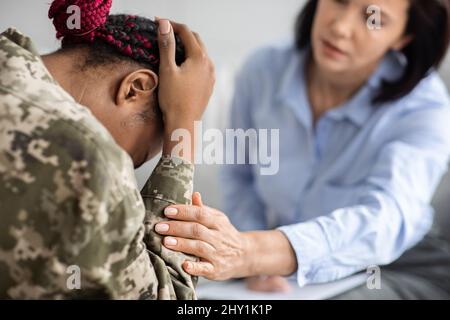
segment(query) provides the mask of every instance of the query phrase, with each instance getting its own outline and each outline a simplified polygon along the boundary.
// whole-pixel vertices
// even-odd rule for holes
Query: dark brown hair
[[[395,81],[391,82],[384,80],[379,91],[373,96],[373,104],[379,104],[399,99],[410,93],[425,76],[434,68],[438,68],[444,59],[450,42],[450,0],[410,0],[409,16],[406,28],[404,33],[413,36],[412,41],[401,51],[407,59],[408,63],[402,76]],[[309,47],[311,43],[311,34],[318,3],[319,0],[308,0],[308,1],[298,16],[295,27],[295,38],[297,49],[302,50]]]

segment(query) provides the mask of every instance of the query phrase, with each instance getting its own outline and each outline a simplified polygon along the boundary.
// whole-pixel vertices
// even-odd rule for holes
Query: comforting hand
[[[247,242],[245,234],[237,231],[229,221],[225,214],[219,211],[203,205],[199,193],[194,193],[193,200],[193,206],[175,205],[170,207],[165,210],[165,214],[168,218],[177,220],[168,221],[156,225],[155,230],[162,235],[171,236],[164,239],[164,245],[171,250],[178,251],[194,255],[200,258],[199,262],[186,261],[182,266],[190,275],[202,276],[211,280],[224,280],[236,277],[244,277],[249,275],[246,258]]]

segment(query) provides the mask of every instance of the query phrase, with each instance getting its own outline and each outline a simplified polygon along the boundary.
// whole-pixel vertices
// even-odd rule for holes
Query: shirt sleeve
[[[220,174],[221,184],[223,189],[224,209],[231,222],[241,231],[258,230],[263,230],[267,228],[267,224],[265,216],[265,205],[255,189],[253,170],[252,166],[248,164],[249,150],[247,144],[238,141],[237,143],[233,144],[234,150],[225,150],[225,154],[231,154],[235,155],[234,163],[222,166]],[[254,63],[247,65],[237,77],[236,82],[234,96],[232,102],[229,123],[229,128],[246,130],[254,128],[251,116],[251,109],[253,92],[252,85],[252,78],[254,74]],[[246,164],[237,164],[236,154],[239,152],[245,151]]]
[[[405,117],[395,125],[395,133],[387,143],[380,149],[379,156],[366,179],[356,187],[355,204],[336,210],[327,215],[306,222],[279,228],[287,236],[294,248],[298,261],[297,279],[300,286],[311,283],[322,283],[337,280],[373,265],[385,265],[394,261],[404,252],[419,242],[431,228],[433,217],[433,210],[429,204],[432,196],[440,180],[446,171],[450,152],[450,133],[448,127],[449,111],[441,111],[419,112]]]

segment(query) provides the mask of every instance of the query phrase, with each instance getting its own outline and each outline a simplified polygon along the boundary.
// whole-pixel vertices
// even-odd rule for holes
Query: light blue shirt
[[[323,115],[314,129],[304,76],[305,53],[300,53],[291,44],[266,48],[252,55],[237,78],[229,128],[280,129],[280,156],[279,173],[271,176],[263,176],[258,165],[224,165],[222,179],[226,212],[234,225],[241,230],[258,230],[279,228],[288,238],[296,254],[298,264],[297,279],[300,286],[337,280],[374,265],[386,265],[396,260],[403,252],[417,244],[430,230],[434,212],[430,205],[431,198],[441,178],[446,171],[450,153],[450,102],[447,90],[436,72],[431,72],[407,97],[374,108],[371,102],[372,93],[378,88],[382,79],[392,79],[400,75],[406,62],[399,54],[388,53],[376,71],[362,89],[347,102]]]

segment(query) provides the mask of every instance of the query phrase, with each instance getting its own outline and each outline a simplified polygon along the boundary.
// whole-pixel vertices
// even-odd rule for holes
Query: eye
[[[381,13],[383,12],[372,10],[366,9],[366,10],[362,12],[362,17],[365,23],[369,21],[369,19],[371,19],[375,18],[378,23],[379,23],[380,27],[382,27],[386,25],[386,21],[385,16]]]

